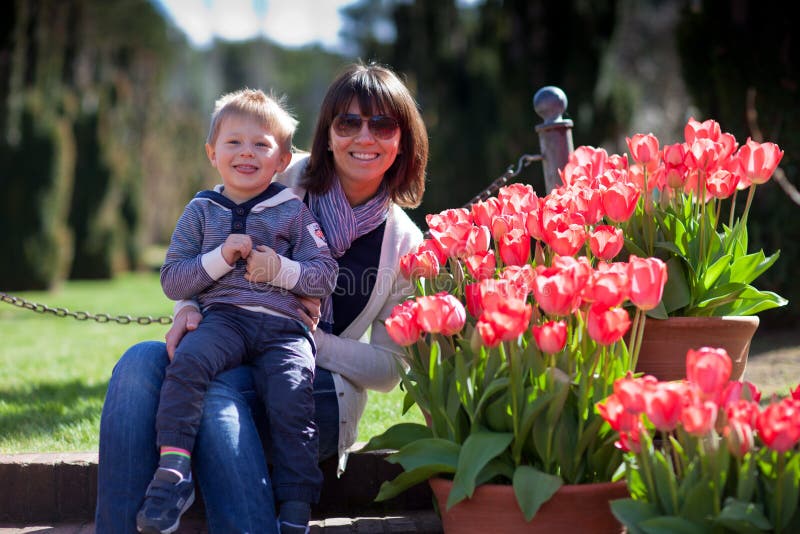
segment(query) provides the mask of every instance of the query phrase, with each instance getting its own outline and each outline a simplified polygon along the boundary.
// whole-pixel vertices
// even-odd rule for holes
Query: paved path
[[[329,518],[319,521],[312,521],[310,530],[311,534],[442,534],[441,523],[437,515],[432,511],[414,511],[402,515],[379,517],[335,518]],[[94,534],[94,523],[47,524],[33,525],[16,525],[0,523],[0,534]],[[208,532],[201,520],[191,519],[183,522],[176,534],[204,534]]]

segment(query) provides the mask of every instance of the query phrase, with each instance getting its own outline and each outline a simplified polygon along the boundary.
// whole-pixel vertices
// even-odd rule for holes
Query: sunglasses
[[[337,135],[344,137],[352,137],[356,135],[361,131],[363,123],[366,120],[370,132],[376,139],[386,140],[391,138],[395,135],[399,128],[399,124],[396,118],[384,115],[374,115],[367,120],[356,114],[340,114],[335,117],[332,124],[334,130]]]

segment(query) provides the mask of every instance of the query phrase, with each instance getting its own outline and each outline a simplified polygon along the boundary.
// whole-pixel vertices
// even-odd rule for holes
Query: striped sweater
[[[334,290],[337,274],[337,263],[331,256],[320,227],[307,207],[291,190],[278,183],[272,183],[262,194],[242,204],[236,204],[218,191],[202,191],[187,205],[174,230],[161,273],[162,289],[171,300],[196,298],[203,310],[215,302],[250,307],[261,307],[299,320],[297,310],[300,306],[297,295],[323,298]],[[233,266],[228,265],[221,253],[221,246],[230,233],[244,233],[251,237],[254,248],[260,245],[270,246],[280,256],[281,264],[280,272],[271,283],[253,283],[245,279],[246,261],[240,260]]]

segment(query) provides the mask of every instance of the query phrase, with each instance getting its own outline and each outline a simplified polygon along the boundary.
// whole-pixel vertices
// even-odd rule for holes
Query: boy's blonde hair
[[[298,122],[285,107],[285,96],[276,97],[271,91],[269,95],[260,90],[245,88],[224,95],[217,100],[211,118],[210,127],[206,142],[211,146],[215,143],[222,123],[225,118],[232,116],[248,117],[254,119],[263,125],[275,137],[283,151],[290,152],[292,148],[292,139]]]

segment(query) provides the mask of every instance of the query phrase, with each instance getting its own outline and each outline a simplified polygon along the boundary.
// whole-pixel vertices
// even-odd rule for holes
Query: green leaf
[[[496,457],[506,449],[513,438],[513,434],[507,433],[478,432],[470,435],[461,447],[455,476],[453,482],[453,487],[449,496],[447,505],[448,509],[467,496],[471,497],[474,491],[476,478],[478,474],[490,460]]]
[[[519,465],[514,473],[513,480],[513,486],[517,501],[522,511],[526,521],[530,521],[543,503],[548,501],[558,490],[564,484],[560,477],[544,473],[530,466],[524,465]]]
[[[396,452],[388,456],[386,460],[390,462],[399,464],[407,471],[412,470],[425,465],[449,465],[454,471],[458,464],[459,454],[461,447],[456,443],[445,439],[435,438],[428,438],[415,441],[408,444]]]
[[[727,254],[717,259],[704,273],[702,282],[703,288],[707,291],[711,289],[719,279],[721,274],[730,267],[731,261],[731,255]]]
[[[626,498],[611,501],[610,506],[613,514],[617,519],[621,523],[625,526],[629,534],[640,534],[644,532],[637,526],[644,521],[656,517],[659,512],[658,508],[653,504],[643,501]]]
[[[383,501],[394,497],[406,490],[420,483],[425,481],[438,474],[445,473],[453,473],[452,467],[446,465],[428,464],[415,469],[403,472],[394,479],[383,483],[380,488],[378,494],[375,499],[377,501]]]
[[[800,455],[795,454],[792,461],[788,463],[780,474],[777,483],[780,493],[780,501],[775,504],[780,507],[780,524],[775,525],[776,530],[780,531],[788,525],[796,511],[800,500],[800,485],[798,485],[798,478],[800,475]]]
[[[421,439],[432,438],[432,433],[429,427],[416,423],[398,423],[385,430],[382,434],[372,437],[361,451],[392,450],[398,450],[410,443]]]
[[[673,257],[666,261],[667,269],[667,281],[663,292],[662,301],[668,313],[669,313],[687,306],[691,301],[691,290],[687,280],[685,269],[682,260],[676,257]]]
[[[655,451],[652,464],[655,487],[661,510],[667,515],[671,515],[677,512],[673,499],[676,491],[676,484],[674,480],[675,475],[671,463],[661,451]]]
[[[692,521],[702,523],[706,517],[710,517],[714,515],[714,505],[717,498],[708,478],[700,478],[698,482],[694,484],[686,491],[681,508],[678,512],[680,515]]]
[[[727,498],[725,504],[719,515],[715,518],[714,523],[722,526],[725,528],[741,534],[759,533],[764,531],[768,531],[772,529],[772,525],[763,513],[761,506],[748,502],[741,501],[733,498]]]

